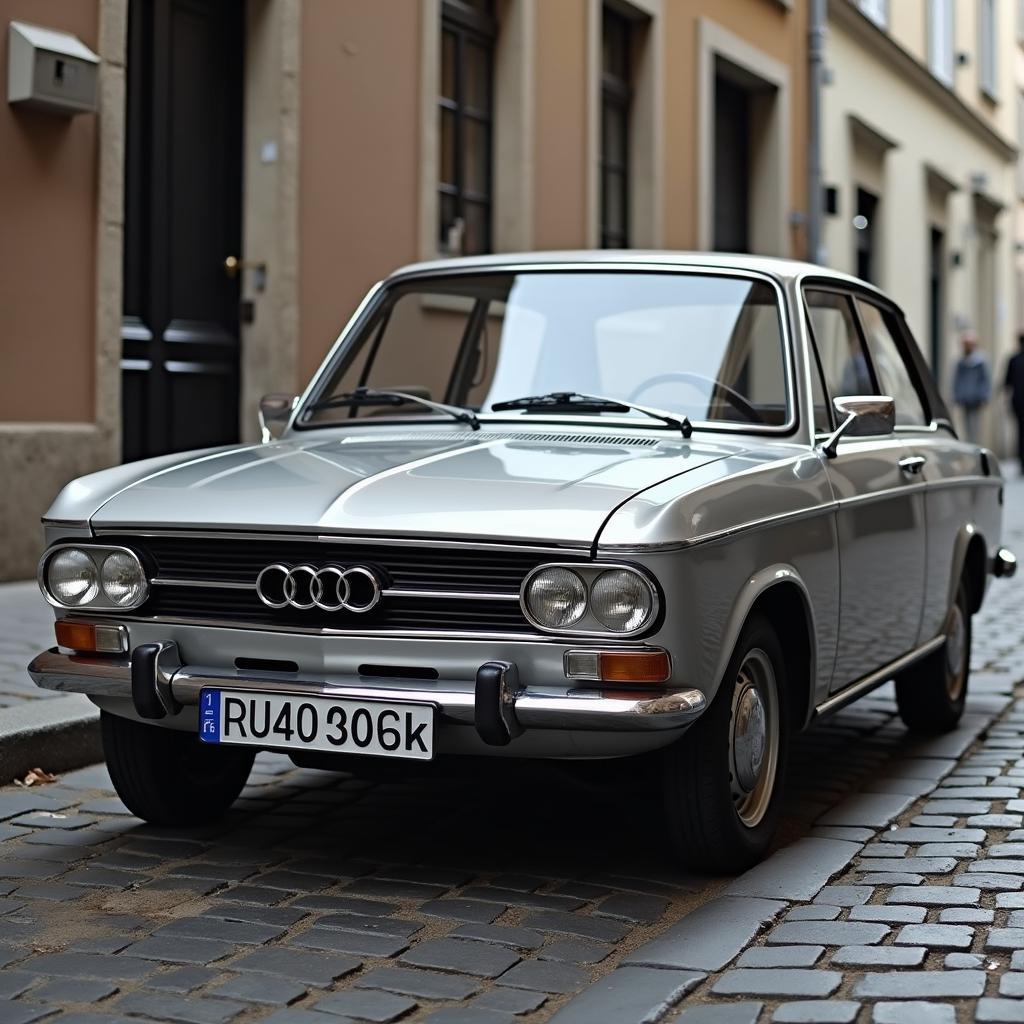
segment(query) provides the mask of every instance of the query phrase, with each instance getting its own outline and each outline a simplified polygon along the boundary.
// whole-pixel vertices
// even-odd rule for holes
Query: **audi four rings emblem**
[[[264,568],[257,577],[256,590],[260,601],[274,610],[289,607],[301,610],[319,609],[330,612],[344,610],[356,613],[368,612],[380,601],[382,594],[381,582],[370,568],[358,565],[342,568],[333,566],[319,567],[306,564],[291,567],[276,563]]]

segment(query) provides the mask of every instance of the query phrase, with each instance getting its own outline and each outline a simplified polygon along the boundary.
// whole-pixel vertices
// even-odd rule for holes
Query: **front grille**
[[[410,545],[397,546],[359,542],[167,536],[163,537],[103,537],[104,542],[125,544],[139,553],[156,583],[149,599],[138,613],[148,617],[222,621],[252,626],[350,630],[359,632],[408,631],[538,633],[523,614],[518,600],[441,596],[446,592],[516,596],[527,573],[546,561],[586,561],[585,555],[548,555],[514,548],[453,548]],[[364,565],[373,567],[383,579],[385,589],[432,591],[430,597],[385,596],[369,613],[268,608],[259,600],[254,589],[218,588],[217,583],[254,585],[260,570],[277,561],[289,565]],[[159,580],[174,580],[175,585],[159,584]],[[187,586],[194,581],[206,586]]]

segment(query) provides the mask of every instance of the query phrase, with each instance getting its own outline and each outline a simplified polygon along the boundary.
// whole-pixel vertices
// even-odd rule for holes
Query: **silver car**
[[[67,485],[47,514],[38,583],[56,613],[56,644],[29,666],[38,686],[85,693],[100,707],[108,770],[126,806],[150,822],[192,824],[224,813],[242,789],[257,749],[285,750],[298,765],[360,772],[389,757],[421,762],[454,756],[568,759],[646,758],[660,773],[666,826],[682,863],[732,871],[756,862],[769,845],[778,817],[788,749],[795,732],[893,678],[903,722],[922,732],[949,730],[962,714],[968,682],[971,624],[992,575],[1012,575],[1016,560],[1000,544],[1003,480],[992,452],[959,441],[898,306],[868,284],[817,267],[783,260],[700,254],[580,252],[449,260],[404,268],[371,290],[302,396],[263,399],[263,443],[159,457],[86,476]]]

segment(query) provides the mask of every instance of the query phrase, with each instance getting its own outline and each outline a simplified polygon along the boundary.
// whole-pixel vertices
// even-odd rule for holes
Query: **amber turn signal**
[[[661,683],[668,680],[670,673],[670,666],[667,652],[603,652],[600,656],[601,681],[644,683]]]
[[[98,624],[61,620],[55,621],[55,638],[59,646],[80,652],[95,653],[124,653],[127,649],[127,637],[125,627],[118,625]]]

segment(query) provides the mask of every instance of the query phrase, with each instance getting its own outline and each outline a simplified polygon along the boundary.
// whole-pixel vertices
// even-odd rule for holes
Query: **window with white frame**
[[[954,70],[954,0],[929,0],[928,19],[929,67],[935,77],[948,86],[953,86]]]
[[[888,24],[888,0],[857,0],[858,7],[868,18],[881,28],[887,28]]]
[[[997,98],[997,65],[996,34],[997,30],[995,0],[979,0],[979,83],[981,90],[991,99]]]

